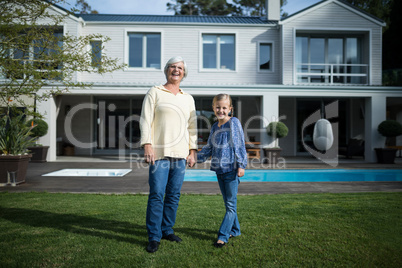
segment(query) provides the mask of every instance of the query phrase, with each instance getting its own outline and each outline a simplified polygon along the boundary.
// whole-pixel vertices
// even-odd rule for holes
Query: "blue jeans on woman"
[[[174,233],[173,228],[176,218],[176,214],[180,197],[180,193],[184,178],[186,166],[186,159],[168,159],[156,160],[154,165],[150,165],[149,172],[149,180],[150,192],[148,198],[148,203],[146,217],[146,224],[149,240],[150,241],[160,241],[162,237]]]
[[[226,243],[228,242],[230,236],[238,236],[241,234],[240,230],[240,226],[237,215],[237,195],[238,191],[239,179],[237,175],[237,170],[235,170],[230,172],[222,174],[217,174],[218,181],[219,185],[223,198],[225,204],[226,212],[218,233],[218,239]]]

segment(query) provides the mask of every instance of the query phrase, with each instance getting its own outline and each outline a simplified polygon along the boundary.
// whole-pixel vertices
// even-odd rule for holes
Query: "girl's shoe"
[[[216,243],[215,241],[213,245],[217,248],[221,248],[225,246],[227,244],[223,242],[224,243],[218,243],[216,240]]]

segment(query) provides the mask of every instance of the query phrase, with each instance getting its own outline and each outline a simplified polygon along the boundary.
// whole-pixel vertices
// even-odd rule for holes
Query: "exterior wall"
[[[279,84],[283,85],[284,83],[284,58],[285,60],[284,53],[284,40],[283,42],[284,36],[284,29],[285,28],[281,27],[279,29],[279,36],[280,44],[281,44],[277,50],[277,53],[279,57],[279,61],[277,65],[278,73],[280,77],[279,80]]]
[[[71,15],[67,15],[64,20],[63,25],[63,35],[67,34],[71,36],[78,37],[81,35],[81,31],[83,23],[82,19],[75,17]],[[52,8],[49,8],[48,12],[53,15],[66,15],[66,12],[60,9],[55,7],[50,7]],[[79,73],[75,73],[73,76],[73,81],[77,81],[77,80],[80,75]]]
[[[25,104],[30,105],[34,105],[34,99],[32,98],[30,98],[26,96],[21,96],[20,98]],[[4,101],[6,100],[0,99],[0,107],[6,107],[7,105],[8,104]]]
[[[182,85],[196,85],[255,84],[280,84],[280,78],[279,65],[280,59],[278,51],[280,46],[279,37],[279,32],[276,27],[234,25],[236,26],[212,25],[177,25],[159,24],[139,25],[117,24],[107,23],[103,24],[87,23],[83,30],[83,34],[99,33],[110,37],[111,41],[105,44],[104,53],[112,57],[119,58],[122,63],[127,56],[127,32],[133,31],[144,32],[160,32],[162,41],[162,69],[167,60],[173,56],[180,55],[185,59],[190,73]],[[231,33],[236,35],[236,71],[221,70],[214,70],[208,71],[200,70],[202,55],[202,42],[201,37],[202,33]],[[127,69],[104,75],[82,74],[80,79],[87,82],[112,83],[161,84],[165,82],[163,70],[131,70]],[[274,58],[274,72],[258,72],[258,41],[273,42]]]
[[[389,90],[384,87],[342,86],[293,86],[295,39],[296,29],[320,31],[325,32],[334,31],[363,33],[366,40],[363,47],[364,62],[371,66],[370,79],[372,85],[381,85],[381,25],[350,10],[337,1],[328,0],[303,12],[278,27],[256,25],[196,24],[174,24],[160,23],[136,24],[109,22],[99,23],[90,22],[82,23],[81,19],[68,18],[64,25],[64,32],[77,36],[89,34],[100,34],[110,37],[111,41],[105,44],[104,54],[127,63],[127,32],[161,32],[162,67],[171,56],[181,55],[186,61],[189,68],[189,76],[182,84],[183,89],[194,96],[212,96],[221,92],[226,92],[238,98],[242,104],[242,110],[236,115],[242,118],[243,125],[252,115],[261,118],[252,122],[251,128],[261,129],[259,134],[250,133],[264,145],[273,146],[273,140],[266,135],[265,126],[275,118],[286,115],[286,119],[281,120],[289,127],[289,135],[279,141],[283,156],[295,156],[297,149],[297,112],[296,101],[298,97],[335,97],[350,98],[350,137],[362,136],[366,141],[366,161],[374,162],[375,158],[373,148],[381,145],[382,141],[376,131],[377,124],[386,117],[386,97],[401,97],[401,90]],[[133,70],[127,69],[108,74],[100,75],[83,73],[77,74],[77,80],[85,82],[95,82],[93,89],[73,90],[59,97],[61,102],[55,99],[41,105],[41,111],[49,111],[51,117],[47,118],[52,128],[42,144],[51,145],[53,152],[48,160],[55,161],[56,136],[66,142],[77,144],[69,135],[77,141],[92,146],[84,147],[76,146],[75,155],[92,155],[95,142],[96,122],[95,110],[87,108],[80,111],[72,118],[67,117],[67,110],[86,103],[94,105],[94,97],[104,95],[126,96],[130,95],[143,96],[151,85],[165,83],[164,70]],[[220,70],[205,71],[201,69],[202,49],[201,33],[236,34],[236,71]],[[273,42],[273,72],[258,72],[258,42]],[[360,114],[361,104],[365,109],[364,124]],[[66,124],[71,118],[71,126]]]
[[[382,83],[382,28],[378,27],[377,28],[373,28],[372,32],[371,45],[371,50],[370,52],[371,60],[370,64],[371,68],[370,78],[371,76],[370,83],[372,85],[381,85]]]
[[[80,32],[80,29],[82,20],[78,18],[71,15],[67,15],[64,20],[64,33],[68,33],[73,36],[79,36]],[[49,14],[58,16],[59,15],[66,15],[66,12],[58,8],[54,7],[50,7],[48,10]],[[44,20],[45,24],[46,20]]]
[[[371,85],[381,85],[382,69],[382,57],[381,52],[382,44],[382,27],[370,20],[353,12],[336,2],[329,2],[328,4],[324,3],[300,15],[296,15],[295,18],[291,18],[283,23],[283,41],[284,57],[283,61],[284,67],[283,84],[288,85],[293,84],[294,72],[295,34],[298,29],[317,31],[320,30],[327,34],[333,31],[365,33],[369,38],[364,45],[363,50],[370,50],[368,51],[363,51],[364,62],[370,65],[371,71],[369,74],[369,80]]]
[[[279,140],[279,144],[282,149],[282,156],[295,156],[297,141],[297,114],[296,99],[305,97],[328,98],[339,96],[350,99],[350,105],[351,129],[349,134],[355,137],[363,132],[364,138],[368,144],[366,148],[366,161],[375,162],[374,147],[383,147],[383,141],[376,131],[379,122],[385,119],[386,110],[385,101],[387,97],[402,100],[402,92],[400,88],[373,87],[353,86],[349,87],[341,86],[334,86],[330,91],[324,86],[318,86],[313,88],[304,86],[258,86],[219,86],[213,87],[185,86],[184,90],[195,97],[212,96],[220,92],[227,92],[242,102],[241,107],[234,114],[241,119],[244,127],[250,116],[257,116],[255,120],[251,122],[249,128],[260,128],[260,138],[257,133],[246,133],[250,136],[255,136],[257,141],[261,141],[261,144],[273,146],[273,141],[269,139],[264,129],[269,122],[281,116],[286,115],[286,119],[281,120],[290,128],[288,136]],[[64,127],[67,119],[66,113],[68,104],[72,109],[77,105],[86,103],[93,104],[93,96],[109,95],[112,93],[116,96],[143,96],[149,88],[128,86],[104,87],[96,87],[92,89],[82,90],[72,90],[67,94],[60,96],[61,102],[56,101],[59,112],[57,120],[57,132],[53,137],[63,138],[63,142],[74,142],[68,140],[66,136],[69,128],[77,141],[88,144],[96,141],[94,136],[96,119],[95,110],[87,109],[75,114],[68,129]],[[76,155],[92,155],[92,148],[76,149]],[[360,119],[360,112],[357,108],[361,103],[365,109],[364,119]],[[56,141],[52,144],[43,141],[43,144],[56,148]],[[56,121],[50,121],[50,125],[56,126]],[[43,110],[49,110],[46,105]],[[55,157],[47,160],[54,161]],[[363,125],[361,120],[365,121]]]

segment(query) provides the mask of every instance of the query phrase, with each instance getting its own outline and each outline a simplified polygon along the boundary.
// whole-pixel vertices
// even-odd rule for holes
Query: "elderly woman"
[[[140,124],[141,132],[141,144],[144,148],[144,159],[150,164],[149,171],[149,182],[150,190],[147,209],[146,221],[149,243],[146,250],[151,253],[157,251],[161,239],[178,242],[183,241],[174,234],[173,227],[175,223],[181,188],[184,178],[186,164],[191,167],[196,163],[195,153],[197,149],[196,138],[196,111],[193,97],[180,89],[180,82],[186,77],[188,72],[186,64],[182,58],[177,56],[170,59],[166,64],[164,71],[167,80],[166,84],[152,87],[147,93],[143,102]]]

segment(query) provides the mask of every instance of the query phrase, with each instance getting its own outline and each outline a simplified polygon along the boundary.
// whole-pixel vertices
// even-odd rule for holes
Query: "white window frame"
[[[368,55],[369,59],[368,60],[368,74],[367,85],[372,85],[372,81],[373,75],[372,76],[373,65],[372,48],[373,50],[372,39],[372,29],[366,28],[330,28],[332,29],[324,28],[320,28],[310,27],[306,28],[302,27],[294,27],[293,30],[293,59],[292,57],[293,64],[293,84],[297,85],[298,84],[306,84],[297,82],[297,73],[296,54],[297,50],[296,45],[296,38],[298,33],[303,32],[312,34],[318,31],[323,31],[328,35],[332,33],[337,33],[341,32],[349,34],[366,33],[368,34],[368,51],[369,49]],[[327,83],[322,85],[328,85]]]
[[[200,31],[199,36],[199,68],[200,72],[237,72],[238,68],[238,33],[233,31]],[[204,68],[203,65],[203,36],[204,34],[217,35],[234,35],[235,49],[235,53],[234,58],[235,62],[235,66],[234,70],[229,69],[213,68]],[[220,62],[220,54],[217,55],[217,61]],[[218,48],[218,52],[219,54],[220,49],[219,45]],[[217,66],[219,66],[218,63]]]
[[[140,28],[126,28],[124,32],[124,62],[127,66],[124,71],[144,71],[159,72],[163,70],[162,59],[164,58],[163,53],[163,46],[164,48],[163,42],[164,38],[163,37],[163,31],[159,30]],[[145,34],[149,33],[153,34],[157,33],[160,34],[161,40],[161,51],[160,64],[160,68],[142,67],[129,67],[129,39],[128,34],[130,34],[131,33]],[[144,65],[144,61],[146,61],[147,60],[143,56],[143,67]],[[146,53],[146,50],[144,50],[144,53]]]
[[[274,41],[269,41],[271,40],[264,41],[258,41],[257,46],[257,67],[258,73],[273,73],[274,71],[274,54],[275,56],[274,49]],[[271,46],[271,60],[270,69],[266,70],[264,70],[260,69],[260,55],[261,51],[260,50],[260,45],[262,44],[270,44]]]
[[[34,47],[32,43],[28,45],[29,54],[28,52],[28,61],[32,61],[34,56]],[[0,81],[7,81],[9,78],[8,79],[1,68],[0,70]],[[64,36],[66,32],[66,25],[65,23],[62,27],[62,34],[64,38]],[[23,74],[23,78],[19,78],[16,80],[22,80],[27,78],[27,74]],[[14,54],[14,49],[11,49],[9,53]],[[26,61],[27,60],[20,60],[24,62],[24,65],[27,64]],[[62,69],[57,69],[60,70],[61,74],[63,74]],[[42,79],[45,80],[47,79]]]
[[[102,64],[102,59],[104,54],[104,50],[102,49],[104,45],[104,43],[102,39],[91,39],[89,44],[88,47],[88,52],[90,52],[91,57],[90,61],[91,59],[91,66],[93,69],[97,69],[100,67],[94,67],[92,64],[92,60],[93,60],[92,56],[93,56],[92,52],[92,47],[91,42],[100,42],[101,44],[101,56],[99,65],[101,66]]]

